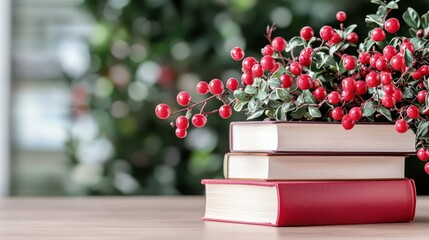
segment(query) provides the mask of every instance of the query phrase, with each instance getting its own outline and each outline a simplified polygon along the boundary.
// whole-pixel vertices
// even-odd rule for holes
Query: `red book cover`
[[[207,216],[208,201],[206,204],[206,216],[201,219],[205,220],[275,226],[295,226],[318,225],[353,224],[404,222],[412,221],[415,213],[416,197],[414,181],[412,179],[384,180],[340,181],[282,181],[274,182],[242,181],[222,179],[213,179],[211,180],[202,180],[202,184],[209,185],[216,184],[229,185],[233,188],[238,185],[272,187],[276,188],[278,202],[277,213],[277,219],[272,222],[257,222],[246,220],[246,212],[243,212],[242,219],[212,218]],[[225,200],[222,204],[228,205],[234,198],[245,192],[239,192],[231,195],[231,199]],[[252,212],[252,207],[247,210]],[[226,191],[229,187],[225,186]]]

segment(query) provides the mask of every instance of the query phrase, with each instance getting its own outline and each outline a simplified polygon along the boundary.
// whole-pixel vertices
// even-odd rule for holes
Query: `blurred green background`
[[[247,55],[258,55],[267,42],[263,36],[266,25],[276,22],[279,27],[275,34],[289,39],[299,33],[300,28],[306,25],[312,26],[316,33],[323,24],[337,25],[334,14],[341,9],[349,15],[346,24],[357,23],[361,40],[366,36],[365,15],[376,11],[376,6],[367,1],[313,0],[287,1],[223,0],[200,1],[196,0],[64,0],[60,1],[38,0],[15,0],[13,4],[12,60],[13,72],[12,140],[13,144],[12,165],[12,195],[133,195],[202,194],[203,189],[199,182],[203,178],[222,178],[222,155],[228,151],[228,126],[230,121],[245,119],[242,115],[235,113],[227,122],[216,115],[210,117],[206,127],[189,131],[186,140],[177,139],[168,121],[157,120],[153,109],[160,101],[175,106],[175,95],[182,90],[190,91],[194,101],[201,99],[194,91],[197,81],[240,76],[240,64],[230,59],[229,52],[233,46],[243,47]],[[407,176],[416,179],[418,194],[429,194],[429,178],[423,171],[423,163],[412,157],[407,163]],[[412,6],[421,14],[428,10],[429,0],[400,2],[400,10],[392,14],[399,17],[406,8]],[[214,103],[211,108],[220,107]]]

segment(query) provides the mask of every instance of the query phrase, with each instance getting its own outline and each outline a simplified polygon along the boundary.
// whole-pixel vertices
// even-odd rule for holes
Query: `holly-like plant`
[[[242,62],[241,84],[236,78],[231,78],[226,81],[226,90],[221,80],[215,78],[209,82],[199,82],[196,87],[197,92],[204,95],[209,93],[212,95],[201,101],[193,104],[189,92],[180,92],[177,96],[177,103],[185,108],[172,112],[167,104],[159,104],[154,111],[159,118],[164,119],[176,114],[185,113],[170,124],[176,128],[176,136],[180,138],[186,137],[190,118],[193,125],[198,128],[202,127],[206,124],[208,115],[218,112],[222,118],[230,118],[233,109],[238,112],[245,111],[248,120],[258,118],[264,115],[270,120],[285,121],[325,121],[329,122],[340,121],[345,130],[353,129],[355,122],[393,121],[397,132],[403,133],[410,129],[415,132],[417,155],[420,160],[425,161],[429,159],[429,84],[429,12],[421,16],[412,8],[408,8],[402,16],[404,21],[409,28],[410,36],[397,36],[397,31],[401,28],[399,19],[389,16],[391,11],[398,8],[398,0],[388,2],[380,0],[371,0],[379,6],[376,14],[367,15],[365,21],[371,28],[366,38],[360,43],[359,37],[354,31],[356,24],[345,26],[346,13],[340,11],[335,15],[340,24],[338,29],[324,25],[319,31],[319,36],[315,36],[313,29],[308,26],[302,28],[299,36],[292,37],[288,42],[281,36],[272,38],[276,25],[267,27],[265,36],[269,44],[261,49],[262,56],[259,60],[251,56],[244,58],[245,54],[242,48],[236,47],[231,50],[231,58]],[[223,105],[218,109],[210,111],[205,110],[206,102],[213,99],[221,101]],[[425,166],[425,170],[429,175],[429,161]]]

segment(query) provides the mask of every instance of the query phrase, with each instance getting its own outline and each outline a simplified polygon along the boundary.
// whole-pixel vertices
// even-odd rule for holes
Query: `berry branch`
[[[263,118],[280,121],[315,121],[340,122],[345,130],[353,129],[356,122],[370,122],[377,121],[392,122],[397,132],[402,133],[412,130],[416,135],[417,157],[423,161],[429,160],[429,95],[427,91],[429,84],[429,28],[428,13],[420,17],[415,10],[408,8],[403,15],[404,21],[409,28],[412,36],[398,36],[398,31],[401,27],[400,20],[389,16],[393,10],[398,8],[398,0],[388,1],[371,1],[379,5],[377,13],[368,15],[365,20],[370,27],[367,37],[361,41],[355,32],[356,24],[346,24],[347,14],[341,10],[335,16],[339,23],[339,30],[329,26],[321,26],[317,37],[310,26],[303,27],[300,31],[299,36],[291,37],[288,42],[281,36],[273,37],[276,25],[267,26],[265,34],[268,44],[261,49],[262,56],[246,56],[242,48],[234,47],[230,53],[232,59],[241,63],[241,82],[232,77],[226,81],[226,89],[221,79],[214,79],[209,82],[200,81],[195,88],[200,95],[213,94],[200,102],[191,103],[190,93],[180,92],[177,96],[177,103],[184,108],[171,113],[169,105],[159,104],[155,111],[158,118],[165,119],[180,112],[187,111],[186,115],[178,117],[172,125],[176,127],[176,136],[182,138],[186,136],[190,119],[195,128],[203,127],[207,121],[207,116],[216,113],[223,118],[230,118],[233,109],[238,112],[245,112],[248,120]],[[215,99],[221,103],[220,108],[205,112],[207,102]],[[199,113],[192,114],[193,107],[202,106]],[[424,168],[429,174],[429,162]],[[354,50],[356,55],[348,55]]]

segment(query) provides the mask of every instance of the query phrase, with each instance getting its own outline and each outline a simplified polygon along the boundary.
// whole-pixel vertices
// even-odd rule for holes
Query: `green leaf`
[[[304,45],[305,41],[300,37],[298,37],[296,36],[289,40],[288,44],[285,50],[287,52],[288,52],[295,48],[295,47]]]
[[[256,96],[254,97],[260,100],[263,100],[267,98],[268,96],[267,92],[266,92],[263,90],[258,90],[258,92]]]
[[[274,89],[275,88],[282,86],[282,83],[280,79],[278,78],[269,78],[268,81],[267,80],[269,86]]]
[[[316,104],[316,100],[312,93],[308,90],[304,90],[301,94],[303,97],[304,103]]]
[[[329,51],[329,55],[331,56],[339,50],[343,44],[339,43],[339,44],[334,45],[331,47],[330,47]],[[327,62],[327,59],[326,60]]]
[[[429,25],[429,12],[425,13],[423,16],[422,14],[421,20],[422,28],[427,28]]]
[[[276,90],[276,94],[278,98],[285,102],[290,102],[293,98],[294,97],[285,90],[286,89],[281,88],[277,88]]]
[[[253,119],[259,117],[264,113],[264,109],[261,107],[259,107],[259,108],[254,111],[256,112],[254,112],[249,116],[248,116],[247,120]]]
[[[368,117],[368,116],[372,116],[375,112],[376,110],[375,105],[376,107],[376,103],[374,101],[370,101],[366,103],[363,108],[363,116]]]
[[[403,98],[408,99],[414,98],[414,95],[412,91],[412,87],[404,87],[403,90]],[[425,82],[427,82],[426,80]]]
[[[417,12],[413,9],[409,7],[406,12],[404,12],[403,16],[402,16],[406,24],[410,27],[417,29],[420,27],[421,21],[420,23],[420,18]]]
[[[271,100],[269,100],[267,104],[268,108],[276,108],[282,105],[282,103],[277,101]]]
[[[387,7],[385,6],[379,6],[378,10],[377,10],[376,14],[380,16],[384,16],[387,12]]]
[[[385,5],[385,3],[381,0],[372,0],[369,2],[379,5]]]
[[[413,56],[411,52],[408,48],[405,48],[405,52],[404,56],[405,58],[405,62],[407,66],[407,67],[411,67],[412,65],[413,60]]]
[[[307,108],[305,107],[301,107],[303,108],[299,108],[291,113],[291,116],[296,119],[301,119],[307,112]]]
[[[417,30],[413,28],[410,28],[409,31],[411,36],[412,36],[416,37],[417,33],[416,35],[417,31]]]
[[[280,98],[276,95],[278,94],[274,91],[269,94],[269,99],[272,100],[277,100]]]
[[[280,78],[281,75],[285,73],[285,68],[281,65],[277,70],[277,71],[272,74],[271,77],[272,78]]]
[[[364,44],[365,51],[370,51],[373,45],[377,43],[376,42],[372,40],[367,40]]]
[[[286,102],[288,103],[283,103],[282,105],[282,109],[285,113],[289,111],[289,110],[292,105],[290,102]]]
[[[244,92],[251,95],[255,95],[258,91],[257,88],[250,85],[247,85],[245,88]]]
[[[410,41],[414,46],[416,51],[417,50],[418,50],[424,47],[428,42],[428,40],[421,38],[411,38]]]
[[[427,136],[428,132],[429,122],[424,121],[420,121],[420,123],[419,123],[417,128],[416,133],[417,138],[421,138]]]
[[[355,24],[353,24],[349,26],[345,29],[344,34],[345,32],[345,37],[347,37],[352,31],[353,33],[353,30],[358,26]]]
[[[248,108],[249,112],[254,112],[258,106],[257,107],[257,102],[253,97],[248,103]]]
[[[366,16],[365,21],[367,24],[371,24],[372,23],[378,26],[382,27],[383,25],[383,20],[381,16],[374,14],[370,14]]]
[[[276,110],[275,116],[276,120],[278,120],[282,121],[286,120],[286,114],[284,110],[283,112],[282,106],[279,106]]]
[[[235,90],[234,93],[234,97],[239,100],[242,101],[248,101],[250,98],[251,97],[242,90],[243,89],[237,89],[239,90]]]
[[[386,8],[391,9],[398,9],[399,8],[398,4],[394,1],[389,2],[386,6]]]
[[[308,108],[310,116],[315,117],[313,118],[318,118],[322,116],[320,110],[317,108],[313,106],[309,106]]]
[[[392,121],[392,118],[391,113],[387,108],[380,106],[379,106],[377,110],[380,113],[384,116],[390,121]]]
[[[243,108],[248,102],[249,101],[239,101],[241,102],[236,102],[234,105],[234,110],[237,112],[241,112]]]

